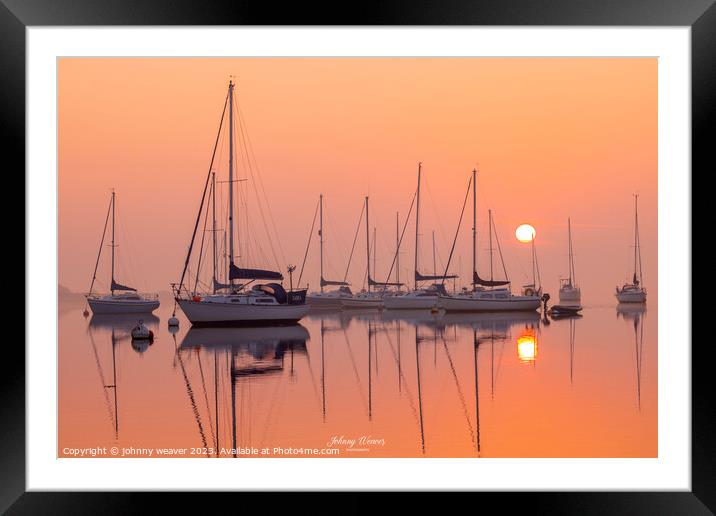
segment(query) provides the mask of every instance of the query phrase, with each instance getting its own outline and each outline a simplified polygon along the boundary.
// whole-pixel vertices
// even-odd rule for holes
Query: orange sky
[[[430,232],[436,230],[439,268],[448,255],[470,171],[479,162],[478,195],[479,269],[486,272],[486,208],[493,208],[509,273],[517,287],[530,279],[529,249],[515,240],[514,228],[525,221],[537,227],[542,283],[556,295],[558,276],[566,273],[566,217],[572,217],[577,274],[585,303],[613,302],[613,288],[629,275],[634,192],[639,192],[642,252],[646,288],[656,295],[657,249],[657,59],[518,58],[246,58],[234,59],[66,58],[59,61],[58,83],[59,177],[59,282],[75,291],[88,290],[111,187],[117,190],[119,281],[150,290],[165,290],[179,278],[209,160],[229,74],[238,76],[237,94],[287,262],[300,264],[319,192],[326,198],[327,277],[342,277],[364,195],[371,196],[371,226],[378,226],[378,279],[383,279],[392,259],[396,210],[404,217],[415,187],[417,163],[422,160],[425,182],[421,219],[423,273],[432,272]],[[461,269],[465,283],[469,278],[471,210],[468,206],[451,270]],[[350,279],[360,288],[366,269],[362,233]],[[413,231],[409,225],[401,261],[403,278],[411,268]],[[315,287],[318,282],[318,254],[314,245],[304,277]],[[218,179],[226,179],[226,157],[217,166]],[[262,227],[256,209],[249,213],[255,226]],[[98,277],[107,285],[105,262]],[[268,250],[262,233],[257,240]],[[272,263],[249,263],[270,268]]]

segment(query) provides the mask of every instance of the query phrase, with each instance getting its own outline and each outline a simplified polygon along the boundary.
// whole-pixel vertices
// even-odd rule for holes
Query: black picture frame
[[[98,25],[426,25],[691,26],[692,122],[692,177],[706,176],[716,170],[712,138],[707,128],[715,126],[716,86],[716,7],[713,0],[600,0],[443,0],[439,2],[384,2],[325,6],[296,3],[285,6],[241,0],[204,3],[182,0],[0,0],[0,147],[6,168],[25,169],[25,30],[27,26]],[[501,504],[507,510],[523,509],[554,514],[644,514],[711,514],[716,512],[716,418],[709,341],[692,345],[692,488],[691,492],[479,493],[477,497]],[[148,498],[160,496],[166,512],[175,504],[185,511],[194,508],[206,513],[206,505],[188,500],[186,494],[90,493],[25,493],[25,348],[6,345],[4,349],[0,379],[0,441],[2,477],[0,484],[0,510],[13,514],[37,513],[90,514],[124,513],[147,510]],[[354,493],[340,512],[364,512],[375,506]],[[668,343],[688,350],[694,336],[684,333],[683,342]],[[297,497],[288,502],[295,508],[307,497]],[[243,504],[255,497],[242,494]],[[411,498],[422,505],[421,496]],[[211,494],[214,505],[219,495]]]

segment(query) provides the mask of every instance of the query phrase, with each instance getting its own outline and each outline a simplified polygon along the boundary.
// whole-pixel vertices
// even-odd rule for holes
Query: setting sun
[[[533,226],[527,224],[523,224],[518,226],[515,232],[516,237],[520,242],[525,243],[531,242],[536,236],[536,231]]]

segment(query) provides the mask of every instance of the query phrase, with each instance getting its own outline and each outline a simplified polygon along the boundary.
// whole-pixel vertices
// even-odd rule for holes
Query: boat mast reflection
[[[237,458],[239,434],[236,411],[237,399],[237,387],[250,379],[277,375],[284,371],[286,352],[289,356],[288,376],[290,380],[294,375],[294,353],[303,354],[308,358],[306,343],[310,336],[306,328],[300,325],[291,326],[232,328],[190,328],[177,350],[176,355],[184,376],[187,392],[201,438],[206,449],[206,439],[203,426],[189,378],[182,355],[190,350],[196,352],[203,387],[206,392],[200,350],[213,353],[214,363],[214,424],[209,424],[215,449],[215,455],[219,457],[220,429],[219,383],[221,376],[219,358],[222,354],[227,360],[226,369],[229,377],[231,406],[231,440],[232,456]],[[325,415],[325,367],[322,356],[323,409]],[[208,398],[205,394],[209,416]]]
[[[141,354],[149,348],[149,341],[136,342],[132,341],[130,334],[131,327],[136,324],[138,319],[136,314],[104,314],[100,315],[94,314],[88,323],[87,332],[91,345],[110,421],[113,427],[115,442],[119,439],[118,387],[117,370],[117,347],[121,341],[130,340],[133,349]],[[108,330],[112,357],[112,383],[107,383],[97,347],[95,337],[97,330]],[[142,314],[147,326],[155,327],[159,321],[155,315]],[[108,392],[111,388],[112,394],[112,401],[109,400]]]
[[[643,352],[644,320],[646,312],[646,306],[641,304],[629,304],[621,303],[617,305],[617,316],[633,322],[634,342],[635,348],[636,378],[637,410],[641,412],[641,382],[642,372]]]

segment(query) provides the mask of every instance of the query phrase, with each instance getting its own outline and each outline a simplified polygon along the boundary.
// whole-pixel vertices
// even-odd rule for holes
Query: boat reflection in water
[[[160,321],[158,317],[152,314],[93,314],[88,324],[92,328],[110,329],[126,331],[128,336],[130,331],[140,320],[149,328],[152,329],[157,328]]]
[[[131,341],[132,349],[141,355],[147,351],[153,343],[147,339],[131,339],[131,330],[140,320],[146,326],[156,332],[160,319],[156,316],[152,314],[93,314],[89,322],[90,331],[93,329],[111,330],[114,339],[119,340],[123,340],[127,339]]]
[[[587,308],[583,318],[557,321],[546,327],[538,312],[488,313],[449,313],[426,310],[310,313],[299,326],[192,328],[184,324],[173,334],[166,327],[167,310],[142,320],[156,335],[153,345],[131,347],[131,328],[139,322],[136,316],[96,316],[86,319],[69,314],[60,319],[60,379],[73,387],[59,390],[62,411],[58,447],[95,440],[106,446],[153,448],[171,440],[171,446],[196,448],[198,456],[228,458],[254,456],[245,450],[270,448],[269,457],[287,457],[280,449],[325,449],[334,437],[377,439],[385,444],[335,444],[339,457],[536,457],[617,456],[652,457],[656,452],[656,377],[652,374],[656,342],[643,337],[655,330],[656,318],[646,319],[644,308],[632,305],[616,308]],[[574,351],[575,329],[579,325],[580,350]],[[541,432],[538,441],[530,440],[535,427]],[[603,420],[594,416],[609,412],[614,416]]]
[[[637,405],[637,409],[641,412],[641,389],[642,369],[644,350],[644,320],[646,316],[647,309],[645,304],[627,303],[619,303],[616,309],[617,317],[633,323],[636,375]]]
[[[230,349],[233,360],[233,374],[237,377],[257,375],[283,371],[283,360],[286,352],[306,354],[306,342],[310,337],[306,328],[300,325],[291,326],[231,328],[199,328],[193,327],[188,331],[181,344],[179,350],[199,348],[216,349]]]
[[[193,327],[188,331],[177,350],[177,357],[184,379],[187,394],[202,442],[207,456],[238,456],[238,442],[240,426],[237,422],[237,387],[242,387],[244,383],[252,379],[280,374],[284,371],[286,355],[289,356],[290,369],[289,376],[294,377],[294,355],[307,355],[306,342],[311,338],[305,327],[298,325],[267,327],[247,327],[233,328],[229,327],[201,328]],[[194,351],[199,365],[200,378],[209,417],[208,426],[210,436],[206,435],[206,424],[202,421],[190,375],[186,366],[184,356]],[[221,451],[221,416],[222,409],[219,399],[226,399],[224,393],[220,392],[220,385],[224,385],[226,376],[230,385],[230,422],[231,447],[227,455]],[[213,359],[214,407],[209,407],[209,394],[206,388],[206,378],[204,370],[201,351],[207,351]],[[244,401],[242,396],[242,411]]]

